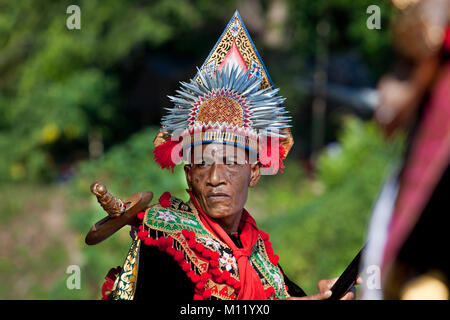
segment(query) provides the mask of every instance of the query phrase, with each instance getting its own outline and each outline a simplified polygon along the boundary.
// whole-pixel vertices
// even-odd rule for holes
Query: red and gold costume
[[[240,228],[240,239],[244,248],[238,248],[226,233],[203,212],[193,196],[187,204],[165,192],[160,199],[160,203],[153,205],[144,212],[140,213],[143,223],[139,228],[137,239],[133,242],[122,271],[118,277],[110,298],[115,299],[133,299],[137,285],[139,266],[139,251],[141,246],[154,246],[160,251],[172,257],[179,267],[195,285],[192,298],[196,300],[206,299],[211,297],[224,300],[245,299],[275,299],[284,298],[289,296],[283,277],[283,273],[278,266],[278,256],[274,254],[268,234],[258,229],[255,222],[248,212],[244,210]],[[155,274],[150,277],[170,277],[170,274]],[[245,271],[247,260],[251,269]],[[158,288],[146,288],[146,290],[158,290]],[[158,264],[158,260],[150,263]]]

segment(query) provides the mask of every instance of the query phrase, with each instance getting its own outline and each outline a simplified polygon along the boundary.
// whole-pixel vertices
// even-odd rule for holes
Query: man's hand
[[[400,127],[403,127],[409,120],[416,110],[420,97],[420,93],[410,81],[400,81],[391,76],[385,76],[380,81],[378,85],[378,89],[380,97],[380,104],[375,112],[375,119],[378,124],[385,132],[388,137]]]
[[[332,292],[330,290],[335,283],[337,281],[338,277],[331,279],[324,279],[319,281],[318,284],[319,293],[313,295],[302,297],[290,297],[286,300],[323,300],[327,299],[331,296]],[[356,296],[356,290],[353,285],[344,295],[340,300],[354,300]],[[358,277],[356,284],[362,283],[362,278]]]
[[[392,75],[387,75],[382,78],[378,85],[378,89],[380,97],[380,104],[377,109],[374,116],[376,121],[384,131],[388,137],[392,135],[394,131],[401,127],[406,125],[413,117],[417,112],[417,110],[426,92],[433,82],[438,73],[440,62],[439,56],[435,54],[421,60],[416,63],[412,68],[410,77],[405,80],[400,80]]]
[[[149,191],[135,193],[126,200],[127,206],[125,213],[116,217],[108,216],[99,221],[92,226],[85,239],[86,244],[90,245],[94,245],[106,239],[126,225],[137,226],[140,222],[137,218],[138,212],[145,210],[147,206],[153,198],[153,193]]]

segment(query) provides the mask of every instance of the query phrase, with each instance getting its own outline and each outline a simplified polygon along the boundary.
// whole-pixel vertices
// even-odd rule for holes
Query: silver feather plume
[[[270,88],[259,89],[262,79],[255,76],[251,76],[249,70],[245,71],[237,66],[230,67],[228,63],[222,70],[217,69],[214,75],[210,76],[205,72],[197,68],[198,72],[197,76],[194,81],[192,78],[189,83],[184,82],[180,82],[181,86],[176,96],[168,96],[175,106],[172,108],[164,108],[170,112],[162,118],[162,127],[166,130],[188,129],[190,122],[190,115],[196,103],[198,103],[200,98],[219,90],[224,89],[238,95],[247,105],[248,113],[244,115],[250,121],[249,126],[253,129],[270,136],[285,137],[281,130],[292,126],[288,124],[292,118],[287,115],[287,110],[281,105],[286,99],[277,95],[279,89]]]

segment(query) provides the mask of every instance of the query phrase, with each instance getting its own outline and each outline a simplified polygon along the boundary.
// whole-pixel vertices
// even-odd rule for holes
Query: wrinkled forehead
[[[199,164],[203,162],[212,163],[233,163],[240,164],[257,163],[257,154],[249,149],[230,144],[216,143],[202,143],[186,148],[183,152],[183,160],[192,164]]]

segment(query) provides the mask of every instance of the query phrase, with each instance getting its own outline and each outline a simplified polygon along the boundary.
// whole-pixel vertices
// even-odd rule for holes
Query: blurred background
[[[165,190],[187,201],[186,185],[182,168],[176,168],[174,174],[159,169],[153,160],[153,142],[165,107],[172,107],[167,96],[178,88],[178,82],[192,78],[212,48],[234,12],[238,9],[275,85],[281,88],[280,94],[287,98],[285,106],[293,116],[294,147],[285,162],[286,170],[276,176],[264,176],[256,187],[250,191],[247,207],[263,230],[269,233],[275,251],[286,274],[309,294],[315,293],[318,279],[338,277],[364,244],[372,207],[391,163],[401,155],[404,143],[401,135],[387,142],[372,119],[375,101],[373,91],[379,78],[390,68],[392,57],[390,26],[394,12],[388,2],[373,0],[271,0],[251,0],[219,2],[200,0],[127,1],[0,1],[0,283],[0,299],[101,299],[101,284],[109,269],[123,264],[131,240],[126,227],[102,243],[88,248],[83,239],[91,226],[106,215],[88,189],[95,180],[103,181],[111,193],[123,199],[138,191],[152,190],[156,201]],[[68,30],[66,8],[74,3],[81,8],[81,30]],[[81,271],[81,289],[68,290],[66,268],[77,264]],[[367,7],[374,4],[380,7],[380,29],[369,29]]]

